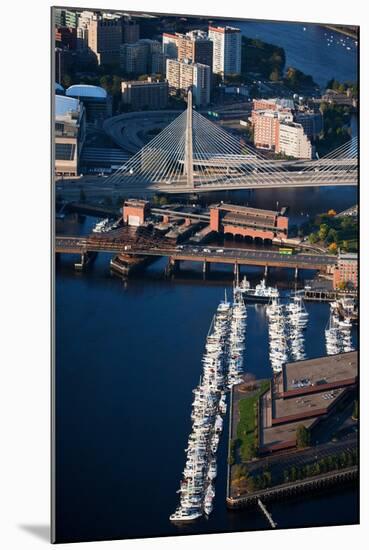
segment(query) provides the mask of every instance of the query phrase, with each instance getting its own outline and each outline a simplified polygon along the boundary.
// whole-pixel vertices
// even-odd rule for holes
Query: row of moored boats
[[[181,522],[195,520],[204,514],[207,516],[212,512],[215,493],[214,483],[217,473],[216,455],[223,427],[223,419],[227,409],[226,392],[235,384],[240,382],[243,369],[243,357],[245,341],[246,314],[246,308],[241,294],[235,290],[233,303],[228,302],[226,297],[219,305],[211,325],[206,341],[205,352],[202,359],[203,371],[199,384],[193,391],[194,395],[191,414],[192,428],[185,451],[187,457],[182,479],[178,490],[180,501],[176,511],[169,517],[172,522]]]
[[[308,313],[305,308],[302,297],[296,293],[288,304],[282,304],[278,297],[272,299],[270,304],[267,307],[267,313],[269,325],[269,355],[272,368],[274,372],[280,372],[283,365],[290,359],[296,361],[302,360],[306,358],[304,347],[305,342],[303,332],[308,324]]]
[[[328,355],[334,355],[340,353],[353,351],[353,349],[351,334],[352,323],[350,319],[346,318],[342,320],[339,317],[335,302],[331,303],[330,316],[327,326],[325,330],[326,350]]]

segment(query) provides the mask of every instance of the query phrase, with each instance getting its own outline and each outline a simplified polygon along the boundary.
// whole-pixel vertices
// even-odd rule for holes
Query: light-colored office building
[[[279,125],[279,139],[276,148],[276,153],[283,153],[284,155],[302,159],[312,159],[312,148],[311,143],[305,133],[302,125],[294,122],[283,121]]]
[[[153,110],[165,108],[167,106],[168,96],[168,82],[164,81],[154,81],[150,78],[145,81],[129,81],[121,83],[122,103],[130,106],[134,109],[148,108]]]
[[[78,15],[77,31],[77,50],[86,50],[88,47],[88,30],[90,22],[94,16],[94,12],[85,10]]]
[[[241,70],[241,30],[230,26],[220,27],[216,27],[210,26],[208,35],[213,44],[213,72],[223,76],[231,74],[240,74]]]
[[[167,59],[166,63],[167,65],[166,74],[171,94],[172,93],[187,93],[188,89],[192,87],[193,97],[193,101],[196,106],[201,106],[206,105],[210,102],[211,80],[211,74],[209,66],[198,63],[193,63],[186,61],[183,62],[171,59]]]
[[[60,95],[55,95],[55,137],[54,143],[55,165],[55,176],[74,177],[79,174],[79,161],[85,137],[86,128],[85,109],[83,103],[77,99]]]

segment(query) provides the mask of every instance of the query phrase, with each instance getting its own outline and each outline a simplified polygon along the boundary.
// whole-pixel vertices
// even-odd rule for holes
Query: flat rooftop
[[[142,207],[148,204],[149,204],[148,201],[140,199],[128,199],[124,201],[124,205],[127,206],[138,207]]]
[[[291,422],[284,424],[274,426],[262,429],[261,442],[261,447],[265,447],[271,445],[276,445],[283,444],[287,442],[295,443],[296,439],[296,435],[297,429],[302,423],[306,428],[310,428],[316,420],[316,418],[311,418],[309,419],[304,419],[303,423],[301,420],[295,422]]]
[[[244,206],[221,203],[210,207],[211,208],[217,208],[220,210],[225,210],[230,212],[234,212],[241,213],[245,215],[252,216],[272,217],[274,218],[279,215],[279,212],[275,211],[268,210],[255,208]]]
[[[298,417],[310,416],[324,414],[332,403],[341,396],[341,394],[346,390],[343,388],[338,388],[333,390],[325,390],[317,393],[313,393],[286,399],[275,399],[273,408],[274,416],[273,420],[278,421],[278,420],[291,418],[291,420]],[[326,394],[335,396],[331,399],[325,399]]]
[[[357,351],[351,352],[291,363],[286,364],[283,370],[283,388],[284,392],[297,391],[303,393],[303,391],[317,391],[320,385],[329,384],[337,384],[357,378]]]
[[[245,225],[255,227],[260,227],[275,230],[276,227],[274,223],[275,219],[275,216],[256,216],[252,214],[241,213],[235,212],[229,212],[222,219],[223,223],[233,223]]]

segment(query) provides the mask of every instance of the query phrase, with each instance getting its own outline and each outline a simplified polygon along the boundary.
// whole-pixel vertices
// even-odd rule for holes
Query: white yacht
[[[259,284],[257,284],[255,288],[251,287],[245,276],[237,288],[237,289],[242,295],[246,301],[258,302],[267,303],[271,298],[275,298],[279,296],[279,292],[277,288],[271,287],[266,285],[265,279],[262,279]]]

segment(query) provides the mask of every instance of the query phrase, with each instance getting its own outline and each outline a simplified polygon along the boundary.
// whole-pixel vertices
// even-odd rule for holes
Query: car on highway
[[[224,253],[224,249],[218,249],[217,248],[216,253]]]

